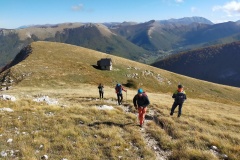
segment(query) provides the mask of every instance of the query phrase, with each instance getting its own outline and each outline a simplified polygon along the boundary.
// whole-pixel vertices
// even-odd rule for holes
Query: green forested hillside
[[[175,55],[171,56],[164,60],[154,63],[153,66],[154,66],[171,71],[177,73],[196,78],[221,84],[230,85],[240,87],[240,66],[238,61],[240,57],[240,51],[239,53],[240,46],[240,42],[234,42],[228,44],[222,45],[218,45],[190,51]]]

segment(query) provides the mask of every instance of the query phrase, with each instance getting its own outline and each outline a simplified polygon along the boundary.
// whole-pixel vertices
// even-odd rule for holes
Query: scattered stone
[[[101,106],[97,106],[98,109],[105,110],[111,110],[115,109],[111,106],[103,105]]]
[[[50,112],[44,114],[46,115],[50,117],[50,116],[54,116],[54,113]]]
[[[49,105],[57,105],[58,103],[58,101],[54,99],[52,99],[47,96],[43,96],[38,98],[33,99],[33,101],[38,102],[45,102]]]
[[[66,108],[68,106],[64,104],[60,106],[63,108]]]
[[[47,160],[48,158],[48,156],[46,155],[44,155],[40,158],[43,160]]]
[[[228,159],[228,156],[226,154],[222,154],[221,157],[224,159]]]
[[[171,85],[172,84],[171,81],[168,81],[168,85]]]
[[[228,159],[228,156],[226,154],[222,154],[220,153],[218,148],[216,147],[218,146],[212,146],[211,145],[210,150],[215,156],[220,157],[220,158],[226,160],[224,159]]]
[[[11,138],[7,140],[7,143],[12,143],[13,142],[13,138],[12,140]]]
[[[79,121],[80,124],[84,124],[84,122],[83,121]]]
[[[14,96],[8,95],[0,95],[0,99],[14,101],[16,101],[16,98]]]
[[[28,133],[26,132],[22,132],[23,135],[28,135]]]
[[[2,151],[1,154],[2,157],[7,157],[7,152],[6,151]]]
[[[211,146],[211,149],[217,151],[218,151],[218,150],[217,146]]]
[[[7,90],[6,87],[2,87],[0,90],[3,91]]]
[[[15,112],[10,108],[0,108],[0,111],[13,112]]]
[[[39,149],[43,149],[44,145],[42,143],[39,147]]]

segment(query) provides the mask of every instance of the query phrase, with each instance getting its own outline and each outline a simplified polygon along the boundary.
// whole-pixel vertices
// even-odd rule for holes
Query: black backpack
[[[98,87],[100,92],[104,91],[103,90],[103,86],[100,86]]]
[[[186,97],[185,93],[183,92],[177,92],[175,95],[175,102],[179,103],[183,103],[185,101]]]

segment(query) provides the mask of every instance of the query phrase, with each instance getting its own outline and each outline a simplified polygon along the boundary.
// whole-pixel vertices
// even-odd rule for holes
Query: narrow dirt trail
[[[148,109],[147,114],[146,113],[144,124],[142,128],[139,128],[139,130],[147,146],[155,153],[156,159],[157,160],[167,160],[171,153],[170,151],[165,151],[160,147],[159,143],[156,139],[146,132],[147,124],[152,121],[155,122],[154,119],[154,111],[150,109]],[[122,104],[124,105],[120,105],[120,106],[126,114],[127,111],[129,114],[130,106],[129,104]],[[130,112],[130,113],[135,115],[138,123],[138,113],[136,112]]]
[[[167,160],[171,153],[170,151],[164,151],[160,146],[158,141],[153,137],[149,134],[148,134],[146,130],[149,122],[153,122],[156,123],[154,120],[154,118],[155,114],[153,110],[150,109],[149,108],[145,117],[145,121],[143,126],[141,129],[139,126],[139,132],[141,133],[142,137],[145,142],[147,147],[152,150],[155,154],[156,160]],[[97,98],[89,98],[91,97],[86,98],[82,97],[82,100],[85,101],[92,101],[101,102],[100,106],[104,104],[105,105],[110,105],[114,104],[115,105],[117,104],[116,100],[112,99],[108,99],[100,100]],[[136,110],[131,111],[131,105],[128,103],[124,103],[121,105],[118,106],[121,107],[124,113],[133,114],[136,118],[136,123],[138,123],[138,114]]]

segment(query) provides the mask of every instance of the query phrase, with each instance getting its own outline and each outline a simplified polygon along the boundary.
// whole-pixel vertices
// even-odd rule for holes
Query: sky
[[[165,20],[173,18],[176,19],[180,18],[197,16],[206,18],[214,23],[220,23],[230,21],[236,21],[240,20],[240,0],[0,0],[0,28],[14,29],[24,25],[54,24],[72,22],[79,22],[83,23],[90,22],[94,23],[115,22],[136,22],[141,23],[153,20]]]

